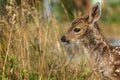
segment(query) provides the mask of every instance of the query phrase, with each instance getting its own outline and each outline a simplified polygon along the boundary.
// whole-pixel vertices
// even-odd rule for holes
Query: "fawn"
[[[84,51],[85,51],[88,58],[92,62],[93,68],[93,69],[100,77],[100,79],[109,80],[120,80],[120,47],[110,45],[107,41],[105,37],[103,36],[99,27],[97,23],[97,21],[100,17],[101,13],[100,3],[98,1],[92,8],[89,13],[90,14],[84,15],[82,17],[75,19],[72,23],[70,28],[67,32],[67,33],[62,36],[61,41],[67,45],[67,44],[74,43],[78,43],[82,46],[84,47]]]

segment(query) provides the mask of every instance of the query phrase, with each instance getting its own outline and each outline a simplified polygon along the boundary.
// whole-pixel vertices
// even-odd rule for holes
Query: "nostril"
[[[66,40],[65,36],[62,36],[61,40],[62,42],[66,42]]]

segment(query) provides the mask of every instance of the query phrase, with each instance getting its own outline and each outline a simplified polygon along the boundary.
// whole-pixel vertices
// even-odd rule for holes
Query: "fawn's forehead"
[[[87,15],[86,14],[80,17],[76,18],[75,20],[73,20],[72,24],[71,24],[71,27],[70,30],[72,30],[73,28],[78,27],[78,26],[81,27],[82,24],[84,28],[84,24],[85,26],[90,26],[90,24],[88,20],[89,19],[88,13]],[[94,23],[94,27],[90,27],[90,29],[97,29],[98,31],[101,31],[98,25],[97,22]],[[86,27],[89,28],[89,27]],[[80,26],[79,25],[80,25]]]
[[[88,21],[87,22],[88,16],[89,15],[83,15],[83,16],[76,18],[78,19],[73,20],[72,25],[74,27],[78,25],[87,23]]]

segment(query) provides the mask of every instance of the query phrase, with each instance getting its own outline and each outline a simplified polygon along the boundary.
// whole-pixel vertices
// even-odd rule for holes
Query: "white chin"
[[[71,43],[65,42],[60,42],[64,45],[67,45]]]
[[[78,44],[81,42],[79,41],[75,42]]]

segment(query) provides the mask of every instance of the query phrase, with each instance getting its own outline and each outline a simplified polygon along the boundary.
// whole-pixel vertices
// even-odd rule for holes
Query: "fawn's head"
[[[96,21],[100,18],[101,12],[100,8],[100,4],[98,1],[92,8],[90,12],[89,13],[89,14],[83,16],[74,20],[72,23],[70,28],[67,32],[67,33],[62,36],[61,41],[65,43],[71,43],[78,42],[82,41],[84,37],[88,36],[92,36],[90,35],[94,33],[92,32],[96,33],[93,31],[99,31],[99,29],[96,23]]]

